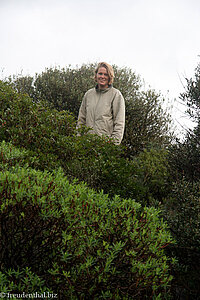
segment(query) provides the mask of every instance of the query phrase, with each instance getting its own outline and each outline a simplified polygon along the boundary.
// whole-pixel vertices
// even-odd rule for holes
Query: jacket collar
[[[107,87],[109,88],[103,89],[99,89],[97,84],[95,88],[96,90],[98,92],[104,93],[108,91],[112,88],[112,84]]]

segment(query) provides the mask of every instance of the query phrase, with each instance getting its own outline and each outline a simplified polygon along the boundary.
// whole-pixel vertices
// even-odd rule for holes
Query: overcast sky
[[[200,0],[100,0],[0,0],[0,65],[1,77],[20,73],[23,69],[23,75],[33,75],[37,72],[42,72],[47,67],[59,66],[64,67],[70,64],[74,67],[87,63],[103,61],[123,67],[130,68],[144,79],[147,86],[159,91],[174,104],[175,117],[181,124],[185,124],[185,118],[181,112],[183,107],[178,106],[178,101],[173,102],[174,97],[178,100],[180,93],[184,91],[185,77],[189,78],[194,75],[194,71],[200,61]]]

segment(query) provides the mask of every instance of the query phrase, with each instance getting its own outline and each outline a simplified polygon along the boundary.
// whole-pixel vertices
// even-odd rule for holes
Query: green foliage
[[[173,184],[171,194],[169,195],[163,208],[164,215],[171,229],[172,234],[176,240],[176,244],[170,247],[171,255],[176,256],[179,262],[175,271],[174,290],[179,290],[180,296],[185,299],[198,299],[200,292],[199,266],[200,264],[200,213],[200,182],[191,183],[183,179]]]
[[[200,63],[199,63],[195,70],[194,78],[186,79],[186,83],[185,92],[180,95],[180,99],[187,105],[188,109],[187,111],[191,118],[192,118],[199,123],[200,117]]]
[[[86,130],[83,129],[83,134],[78,136],[75,129],[75,122],[73,117],[66,112],[59,112],[54,109],[50,109],[43,100],[38,103],[33,102],[31,98],[26,95],[14,92],[12,88],[5,84],[1,83],[1,89],[0,94],[1,100],[0,104],[1,108],[0,117],[2,121],[0,128],[0,136],[2,140],[11,141],[14,145],[25,148],[27,152],[26,157],[26,162],[33,167],[42,170],[52,170],[61,166],[66,174],[69,178],[77,178],[81,181],[84,181],[97,190],[103,190],[112,196],[117,194],[125,198],[131,197],[144,204],[151,204],[155,202],[153,199],[156,195],[158,201],[162,201],[164,184],[163,181],[167,181],[167,173],[158,171],[165,167],[163,158],[159,157],[161,150],[155,150],[150,153],[149,158],[153,163],[147,163],[145,169],[142,167],[147,157],[143,156],[130,160],[126,158],[126,149],[115,145],[108,139],[101,138],[97,136],[86,134]],[[157,185],[154,193],[155,184],[155,174],[162,174],[162,179],[157,179]],[[148,181],[146,175],[148,172],[154,175],[148,176]],[[4,165],[7,162],[3,161]],[[154,168],[154,170],[149,169]]]
[[[19,94],[12,89],[9,85],[2,82],[0,82],[0,91],[1,125],[1,136],[5,138],[5,137],[17,134],[16,139],[20,140],[21,143],[25,145],[30,145],[34,146],[35,140],[40,137],[41,134],[48,136],[53,131],[52,135],[57,133],[65,135],[69,135],[74,132],[75,122],[74,118],[69,113],[65,112],[59,112],[56,110],[51,110],[45,101],[40,101],[39,103],[35,103],[28,95],[24,94]],[[25,134],[28,139],[26,141],[22,141]],[[13,141],[15,138],[13,136]]]
[[[127,68],[120,68],[114,65],[115,77],[114,86],[120,90],[125,98],[126,106],[126,121],[125,132],[123,142],[127,149],[126,153],[128,157],[142,150],[151,143],[156,143],[160,145],[168,144],[171,136],[170,129],[171,120],[169,115],[163,108],[164,100],[161,96],[151,89],[143,92],[143,85],[139,76]],[[90,64],[75,68],[68,67],[61,69],[57,67],[48,69],[40,74],[36,74],[35,78],[27,77],[15,77],[10,79],[13,85],[18,91],[28,93],[36,101],[44,99],[55,108],[59,110],[68,110],[77,118],[80,105],[85,92],[95,86],[94,77],[94,70],[97,64]]]
[[[128,68],[119,68],[114,65],[115,77],[114,86],[120,90],[125,98],[126,106],[126,123],[123,143],[127,148],[127,155],[134,155],[152,144],[164,145],[169,143],[172,134],[170,132],[171,119],[169,113],[164,108],[165,99],[161,95],[150,89],[144,90],[143,84],[140,77],[138,76]]]
[[[0,246],[1,272],[8,275],[8,269],[16,270],[20,267],[20,271],[12,271],[14,277],[16,272],[23,272],[28,266],[29,270],[26,280],[30,282],[28,290],[32,290],[33,282],[37,281],[40,291],[46,287],[59,295],[59,299],[103,299],[107,297],[115,299],[128,299],[132,298],[143,299],[159,299],[168,293],[171,281],[170,268],[171,260],[164,254],[164,248],[172,243],[172,239],[163,220],[159,216],[159,211],[153,208],[141,208],[140,204],[130,199],[125,200],[117,196],[112,199],[102,192],[98,193],[83,184],[70,184],[60,169],[52,173],[39,171],[27,167],[23,168],[18,165],[14,167],[11,153],[7,158],[7,163],[11,162],[10,170],[0,172],[0,220],[1,226],[0,237],[2,242]],[[17,280],[15,287],[11,285],[11,280],[3,278],[6,291],[13,291],[21,288],[23,280]],[[17,153],[15,148],[9,152]],[[35,274],[29,280],[31,272]],[[1,148],[6,150],[6,144]],[[25,153],[21,152],[23,158]],[[20,157],[19,153],[15,156]]]
[[[26,162],[27,157],[28,159],[29,153],[28,151],[24,149],[20,149],[13,146],[12,143],[6,143],[4,140],[0,145],[0,157],[1,155],[0,162],[0,170],[6,170],[17,164],[20,165],[20,164],[24,165]],[[34,157],[33,156],[32,161],[34,161]],[[28,161],[30,161],[29,158]]]
[[[54,68],[48,68],[40,74],[36,74],[35,78],[27,76],[13,76],[13,78],[10,77],[9,80],[18,92],[22,93],[26,93],[32,98],[37,101],[44,99],[48,101],[53,107],[60,111],[67,110],[71,112],[77,117],[79,109],[84,93],[90,88],[94,86],[94,71],[95,65],[91,64],[89,65],[83,65],[79,68],[72,69],[70,66],[62,69],[56,67]]]
[[[192,132],[187,138],[182,142],[177,141],[177,143],[169,148],[169,156],[168,156],[171,173],[175,180],[183,178],[183,177],[189,181],[190,181],[194,182],[199,180],[200,178],[200,166],[199,161],[200,163],[199,139],[199,132],[198,134],[199,129],[197,127],[193,134]]]
[[[51,191],[53,185],[53,181],[49,176],[46,180],[47,172],[41,173],[31,170],[19,167],[10,171],[5,171],[0,175],[1,179],[1,187],[0,191],[1,203],[1,239],[2,243],[0,247],[2,266],[15,268],[19,266],[24,268],[28,265],[34,271],[45,271],[45,267],[51,258],[49,251],[53,251],[57,252],[57,248],[61,240],[61,232],[58,232],[59,228],[61,229],[63,222],[61,213],[59,218],[58,216],[59,203],[53,203],[59,196],[59,191],[56,196]],[[52,229],[57,226],[57,230]],[[7,240],[9,235],[10,242]]]
[[[90,88],[94,86],[93,73],[95,63],[74,69],[70,67],[64,69],[56,68],[47,69],[33,78],[20,76],[9,79],[14,89],[8,84],[0,82],[0,203],[1,210],[0,221],[0,235],[1,283],[4,291],[16,291],[21,289],[30,292],[37,288],[38,291],[50,290],[58,294],[60,299],[168,299],[171,280],[171,266],[174,262],[174,255],[178,260],[173,270],[172,293],[173,299],[199,299],[199,267],[200,262],[199,245],[199,218],[200,212],[199,203],[199,115],[199,65],[195,71],[195,78],[187,81],[188,85],[180,98],[188,105],[189,115],[196,120],[198,124],[186,137],[184,141],[169,146],[170,138],[169,128],[170,118],[163,108],[164,99],[153,90],[143,90],[143,84],[138,76],[129,69],[115,67],[115,79],[114,86],[123,93],[126,103],[126,129],[122,146],[115,146],[112,141],[88,134],[85,128],[81,129],[78,136],[75,127],[75,122],[83,95]],[[173,243],[167,227],[158,210],[149,205],[161,206],[164,219],[169,225],[176,244]],[[86,183],[95,190],[88,188],[82,181]],[[74,178],[79,179],[72,184]]]
[[[185,88],[185,92],[180,95],[180,99],[187,105],[187,112],[192,120],[198,124],[192,129],[188,131],[182,143],[178,141],[171,149],[170,154],[170,164],[172,171],[173,175],[179,178],[183,176],[188,180],[194,182],[199,181],[200,177],[200,163],[199,165],[200,159],[199,143],[200,133],[200,63],[195,70],[194,78],[186,79],[187,84]]]
[[[6,299],[24,299],[26,294],[32,295],[32,299],[35,295],[35,298],[40,295],[48,295],[48,293],[52,295],[52,293],[48,288],[44,286],[44,280],[43,280],[38,276],[31,271],[30,268],[27,267],[23,269],[15,269],[17,270],[11,269],[5,271],[5,273],[0,272],[0,297]],[[14,298],[14,294],[16,295]],[[37,290],[37,295],[36,293]]]
[[[8,82],[11,83],[13,88],[19,93],[24,94],[28,94],[36,103],[39,99],[34,86],[34,78],[30,76],[23,76],[22,74],[17,76],[15,75],[11,76],[8,78]]]
[[[11,141],[15,145],[26,148],[28,150],[32,151],[32,156],[37,155],[39,167],[44,169],[46,167],[51,169],[55,168],[58,163],[56,159],[58,155],[62,156],[63,155],[68,156],[67,147],[62,145],[68,145],[68,139],[72,138],[75,131],[75,121],[71,114],[50,109],[48,105],[43,100],[36,104],[27,94],[19,94],[13,91],[10,86],[4,83],[0,82],[0,140]],[[63,147],[65,147],[65,154],[63,154]]]
[[[146,204],[154,205],[158,205],[166,195],[168,195],[170,188],[171,177],[170,176],[170,171],[168,161],[168,151],[163,148],[159,148],[151,147],[148,149],[146,149],[138,155],[135,159],[137,166],[137,174],[145,188],[146,195],[148,195],[147,199],[151,199],[151,202]]]
[[[200,207],[199,203],[200,163],[199,165],[200,157],[199,147],[200,127],[199,119],[200,107],[200,65],[195,70],[195,78],[186,79],[187,86],[185,88],[185,92],[180,95],[180,99],[187,105],[189,116],[198,124],[192,130],[188,131],[183,141],[178,141],[169,148],[168,155],[169,168],[172,178],[171,190],[167,196],[163,209],[163,214],[170,227],[172,233],[177,242],[170,248],[169,255],[175,255],[178,259],[178,263],[174,271],[173,291],[174,299],[199,299],[200,290],[199,289],[200,284],[199,280],[200,250]]]
[[[163,197],[165,197],[170,180],[167,162],[167,152],[163,149],[151,148],[142,152],[132,160],[128,160],[124,155],[124,149],[120,147],[116,146],[107,139],[102,139],[93,135],[89,135],[80,137],[71,144],[71,149],[73,149],[73,159],[66,163],[66,160],[62,166],[70,176],[86,182],[92,187],[98,190],[102,189],[112,197],[117,194],[124,198],[132,198],[145,205],[149,205],[156,204],[155,198],[158,202],[162,202]]]

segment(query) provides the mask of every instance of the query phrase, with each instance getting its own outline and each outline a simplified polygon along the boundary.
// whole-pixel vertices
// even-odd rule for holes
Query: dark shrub
[[[84,129],[80,136],[77,136],[74,118],[66,112],[59,112],[54,109],[50,109],[43,101],[36,103],[26,95],[16,93],[11,87],[1,81],[0,86],[0,105],[1,109],[0,116],[2,122],[0,125],[0,140],[11,141],[15,146],[24,147],[27,151],[26,161],[33,167],[42,170],[46,169],[51,171],[61,166],[68,177],[72,179],[77,177],[80,181],[84,181],[97,190],[103,190],[113,196],[117,194],[125,198],[134,198],[145,204],[150,204],[156,202],[152,199],[156,196],[160,202],[164,194],[162,191],[166,185],[162,183],[167,181],[166,168],[160,150],[154,150],[150,151],[150,155],[143,155],[136,157],[132,160],[125,158],[125,149],[115,145],[108,139],[101,138],[97,136],[86,134],[87,130]],[[162,174],[162,179],[157,178]]]
[[[164,217],[167,221],[170,227],[172,234],[177,242],[169,248],[172,255],[177,257],[179,263],[175,271],[175,277],[173,286],[174,288],[175,300],[180,296],[185,299],[198,299],[200,294],[200,280],[199,276],[200,256],[200,228],[199,224],[200,208],[200,182],[191,183],[182,178],[182,180],[175,182],[172,187],[172,192],[168,197],[165,205],[163,209],[164,213]]]
[[[5,273],[0,272],[0,291],[1,289],[0,297],[4,299],[17,299],[32,298],[36,299],[37,298],[43,298],[49,296],[49,299],[52,294],[53,294],[44,284],[44,280],[43,280],[38,276],[31,271],[30,268],[27,267],[23,269],[15,269],[17,270],[11,269],[5,271]]]
[[[35,103],[33,101],[30,97],[24,94],[18,94],[7,84],[0,82],[0,140],[11,141],[14,145],[25,148],[31,151],[30,156],[37,156],[38,160],[38,168],[43,169],[55,169],[59,164],[59,155],[63,159],[71,159],[70,155],[71,151],[66,145],[70,146],[68,140],[72,139],[75,132],[75,120],[68,112],[59,112],[55,110],[51,110],[45,102]],[[63,147],[65,148],[63,152]]]
[[[114,87],[120,90],[125,98],[126,106],[126,123],[123,143],[126,147],[126,156],[132,156],[139,152],[152,143],[160,145],[169,144],[171,137],[171,118],[168,109],[164,109],[165,99],[158,93],[150,88],[147,90],[143,80],[130,69],[125,67],[121,68],[113,65],[115,73]],[[77,118],[81,102],[86,91],[95,86],[94,75],[94,70],[98,64],[85,64],[80,67],[73,68],[70,66],[62,69],[58,67],[52,68],[48,68],[40,74],[36,74],[34,78],[27,76],[20,76],[10,79],[13,85],[18,92],[28,93],[36,102],[44,99],[53,107],[60,111],[64,110],[68,110]]]
[[[70,184],[60,169],[52,174],[27,168],[14,167],[9,171],[0,172],[0,204],[1,212],[0,219],[1,229],[0,233],[1,243],[0,250],[1,272],[5,274],[10,267],[15,270],[28,267],[43,281],[45,286],[55,293],[59,294],[59,299],[126,299],[130,298],[145,299],[160,299],[169,292],[171,278],[170,271],[170,261],[163,251],[172,241],[165,224],[159,217],[159,212],[153,208],[143,208],[133,200],[124,200],[116,196],[112,200],[104,192],[99,193],[87,188],[85,184]]]

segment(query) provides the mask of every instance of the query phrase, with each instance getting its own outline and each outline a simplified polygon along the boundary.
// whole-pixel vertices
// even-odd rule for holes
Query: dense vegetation
[[[165,145],[170,141],[171,137],[169,133],[169,129],[171,122],[169,114],[163,107],[164,100],[162,96],[151,89],[145,90],[143,87],[143,83],[140,77],[127,68],[120,68],[114,66],[115,75],[114,86],[122,92],[126,102],[126,118],[125,135],[122,143],[127,147],[126,154],[133,155],[137,153],[153,142],[161,145]],[[27,93],[36,102],[44,99],[55,108],[59,111],[67,110],[72,113],[77,118],[79,109],[84,93],[90,88],[94,87],[94,71],[95,65],[83,65],[82,67],[75,69],[68,67],[64,69],[57,68],[45,70],[42,74],[36,74],[34,78],[27,76],[25,77],[21,76],[10,78],[13,85],[18,92]]]
[[[182,100],[187,102],[191,116],[195,116],[198,126],[180,142],[172,142],[173,137],[170,125],[170,117],[163,108],[163,98],[153,90],[144,91],[141,79],[128,69],[115,67],[115,86],[121,90],[126,100],[126,130],[122,146],[117,146],[107,139],[87,134],[87,127],[77,134],[76,120],[81,100],[85,91],[94,85],[93,74],[94,65],[84,65],[80,68],[50,69],[33,77],[20,77],[10,78],[9,82],[0,82],[0,195],[1,221],[0,237],[2,242],[0,248],[1,265],[0,276],[1,291],[5,293],[36,292],[46,292],[58,294],[59,299],[198,299],[199,289],[200,242],[199,219],[200,212],[199,197],[199,149],[198,145],[200,77],[199,68],[195,69],[195,79],[187,80],[187,89],[181,96]]]

